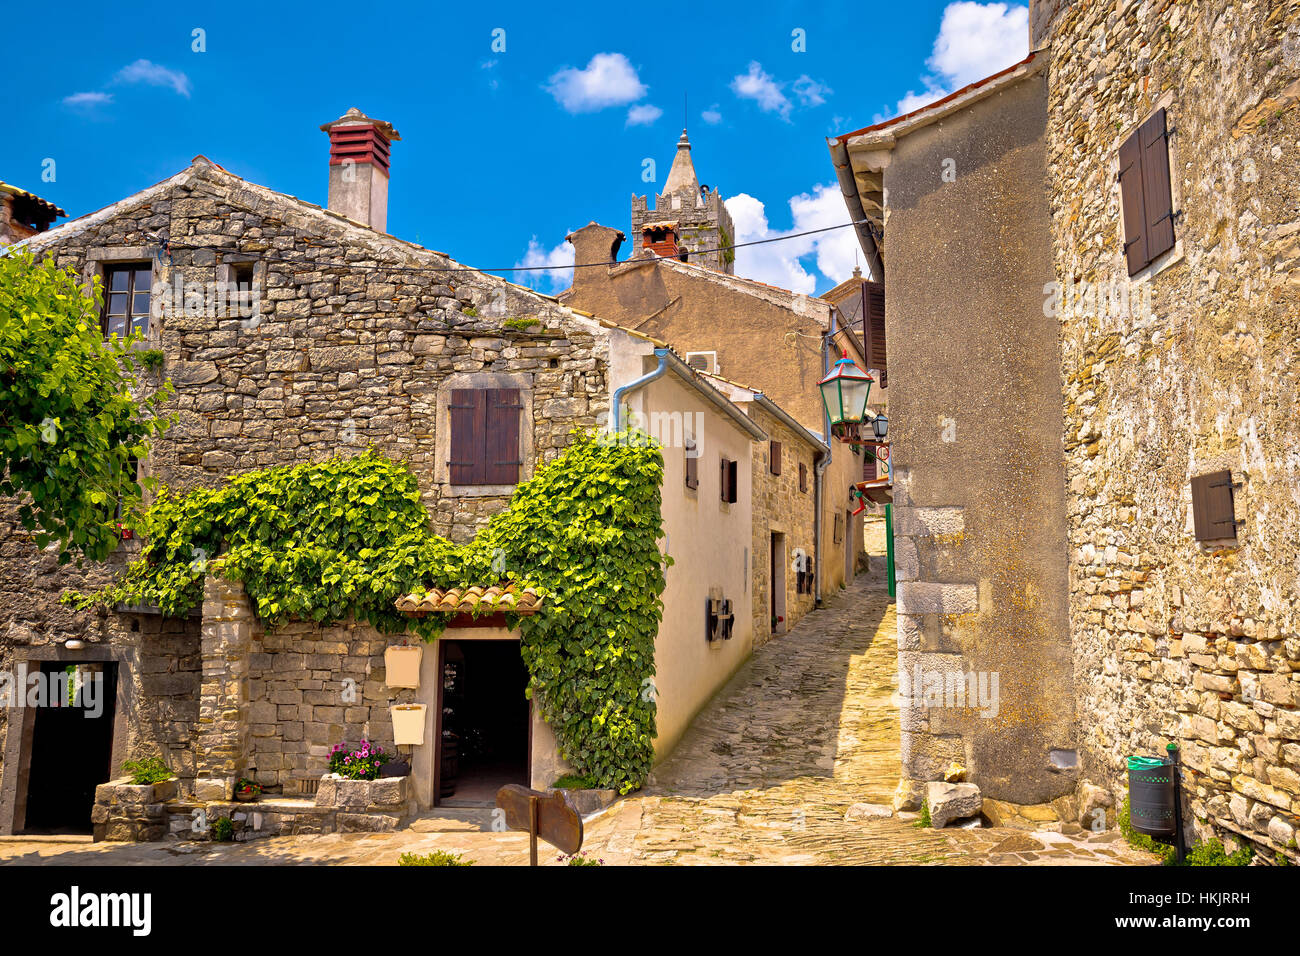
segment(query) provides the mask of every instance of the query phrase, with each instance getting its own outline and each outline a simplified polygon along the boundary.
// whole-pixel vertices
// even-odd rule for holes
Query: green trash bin
[[[1162,758],[1131,756],[1128,760],[1130,823],[1136,831],[1154,837],[1167,837],[1176,835],[1177,826],[1175,768],[1172,761]]]

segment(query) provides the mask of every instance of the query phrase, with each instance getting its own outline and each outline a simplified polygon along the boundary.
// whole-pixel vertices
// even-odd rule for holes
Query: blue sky
[[[353,106],[395,125],[404,139],[394,144],[388,230],[482,268],[572,260],[563,235],[593,219],[628,231],[630,195],[655,191],[666,175],[683,121],[683,95],[699,180],[722,190],[742,241],[847,221],[824,140],[907,110],[1021,59],[1028,49],[1024,3],[912,2],[697,4],[502,4],[482,13],[472,5],[319,3],[205,7],[175,3],[145,9],[73,1],[56,6],[22,3],[7,12],[8,56],[4,100],[7,134],[0,143],[0,179],[37,192],[77,217],[179,172],[199,152],[256,183],[321,204],[326,200],[328,143],[318,127]],[[803,292],[824,291],[852,271],[855,243],[848,228],[822,236],[738,250],[737,272]],[[530,279],[545,292],[566,286],[563,273]],[[646,158],[655,160],[658,184],[641,181]]]

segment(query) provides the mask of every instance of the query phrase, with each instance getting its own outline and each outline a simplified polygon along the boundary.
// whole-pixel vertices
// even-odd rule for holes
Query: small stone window
[[[450,409],[451,434],[449,468],[451,484],[460,485],[509,485],[518,483],[522,463],[520,452],[520,424],[522,407],[519,388],[467,388],[452,390]]]
[[[1191,481],[1193,521],[1196,540],[1202,542],[1235,542],[1237,535],[1237,525],[1231,471],[1224,470],[1194,477]]]
[[[769,470],[772,475],[777,476],[782,475],[782,443],[778,441],[771,441],[769,444]]]
[[[800,493],[807,493],[808,487],[807,475],[808,475],[806,463],[799,463],[798,484]]]
[[[152,266],[148,262],[109,266],[104,271],[104,302],[101,320],[103,333],[106,338],[116,336],[124,338],[133,332],[147,334],[149,327],[150,303],[152,284]]]

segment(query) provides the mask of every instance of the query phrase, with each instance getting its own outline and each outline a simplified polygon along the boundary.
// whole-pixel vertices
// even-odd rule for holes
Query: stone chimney
[[[566,240],[575,248],[575,263],[589,263],[616,262],[619,250],[626,237],[622,231],[593,222],[566,236]],[[577,290],[581,287],[608,281],[608,270],[595,267],[574,269],[572,289]]]
[[[341,117],[319,128],[329,134],[330,144],[328,205],[330,210],[367,225],[380,232],[386,232],[390,155],[390,143],[402,138],[390,123],[370,118],[354,107],[350,109]]]

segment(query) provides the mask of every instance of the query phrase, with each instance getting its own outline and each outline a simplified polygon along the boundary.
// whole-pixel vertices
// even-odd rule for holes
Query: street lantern
[[[874,434],[877,439],[882,440],[887,439],[888,421],[888,417],[884,414],[877,414],[872,421],[872,425]]]
[[[818,383],[826,411],[833,429],[842,426],[858,426],[866,419],[866,409],[870,388],[874,380],[872,376],[857,367],[844,350],[842,358],[836,362],[830,374]]]

